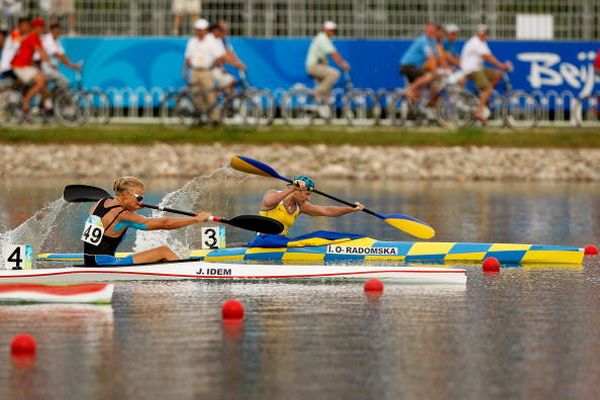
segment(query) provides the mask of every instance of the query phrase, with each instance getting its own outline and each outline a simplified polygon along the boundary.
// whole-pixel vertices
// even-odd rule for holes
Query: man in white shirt
[[[323,103],[327,104],[329,100],[332,88],[339,78],[340,74],[338,70],[327,65],[327,57],[330,55],[337,65],[344,70],[349,70],[350,66],[340,55],[330,39],[336,34],[337,27],[335,23],[331,21],[325,21],[321,32],[314,37],[310,45],[305,63],[307,72],[312,77],[318,81],[318,85],[315,90],[315,97]]]
[[[196,35],[188,40],[185,52],[185,59],[183,67],[183,77],[186,78],[189,70],[189,83],[197,106],[199,110],[204,111],[211,109],[209,113],[209,119],[214,123],[218,123],[220,119],[219,113],[217,107],[214,107],[216,100],[216,94],[214,89],[215,81],[212,70],[215,66],[224,62],[226,53],[222,45],[207,34],[208,32],[209,23],[204,19],[198,19],[195,23]]]
[[[488,26],[481,24],[476,27],[476,34],[467,41],[462,50],[460,61],[461,69],[468,79],[472,79],[475,85],[480,92],[479,97],[479,103],[475,113],[475,118],[483,122],[487,121],[483,111],[494,88],[502,76],[503,72],[484,67],[485,60],[502,71],[508,71],[512,65],[508,62],[500,63],[492,53],[487,44],[488,34]]]
[[[49,62],[42,61],[41,65],[43,73],[50,79],[56,80],[58,85],[67,86],[69,81],[58,71],[58,63],[59,61],[69,68],[78,71],[82,68],[79,65],[72,63],[66,55],[66,53],[59,40],[62,33],[61,25],[57,23],[53,23],[50,27],[50,32],[46,34],[42,37],[42,45],[49,58]],[[39,55],[35,55],[34,59],[39,59]]]

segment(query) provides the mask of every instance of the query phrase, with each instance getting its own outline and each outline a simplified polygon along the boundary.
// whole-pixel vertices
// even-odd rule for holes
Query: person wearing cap
[[[280,235],[287,235],[289,230],[294,223],[296,219],[301,213],[312,216],[338,217],[350,213],[360,211],[364,209],[364,205],[356,201],[356,207],[340,206],[327,206],[317,205],[310,202],[311,191],[315,186],[313,180],[307,176],[299,175],[292,178],[292,183],[287,186],[287,188],[281,191],[275,190],[269,190],[264,194],[259,214],[268,217],[273,218],[279,221],[284,225],[284,229]]]
[[[15,54],[20,46],[23,39],[31,30],[31,21],[28,17],[23,17],[18,19],[18,24],[16,28],[12,30],[6,39],[2,51],[2,55],[0,58],[0,78],[11,78],[16,79],[12,70],[11,62]]]
[[[475,118],[483,122],[487,121],[484,115],[484,110],[487,106],[488,100],[494,88],[501,78],[504,71],[508,71],[512,65],[508,62],[500,63],[492,53],[487,43],[488,35],[488,26],[481,24],[476,27],[476,34],[466,42],[461,53],[460,64],[462,72],[467,76],[467,78],[472,80],[479,91],[479,103],[474,114]],[[502,71],[494,70],[485,67],[486,61]]]
[[[41,35],[44,31],[45,23],[41,18],[34,18],[31,23],[32,31],[24,38],[11,63],[12,69],[17,78],[26,84],[33,82],[33,84],[27,91],[23,97],[22,102],[23,111],[25,116],[29,112],[31,99],[39,92],[41,95],[41,104],[45,104],[47,78],[38,68],[33,65],[34,56],[37,51],[42,61],[49,62],[49,59],[43,47],[41,40]]]
[[[404,75],[409,83],[406,94],[409,98],[415,100],[419,98],[421,87],[431,82],[435,77],[435,71],[438,65],[437,39],[439,30],[438,26],[432,22],[428,22],[425,27],[423,32],[409,47],[400,60],[400,73]]]
[[[459,27],[455,24],[448,24],[443,27],[444,36],[441,43],[441,52],[442,56],[446,62],[449,66],[460,67],[460,60],[457,48],[457,42]]]
[[[325,21],[321,32],[314,37],[309,47],[305,63],[307,74],[317,80],[318,84],[314,92],[315,96],[320,103],[324,104],[328,104],[332,88],[340,77],[340,72],[336,69],[328,65],[327,57],[330,56],[338,66],[344,70],[349,70],[350,66],[341,56],[333,44],[331,39],[336,33],[337,27],[335,23],[331,21]]]
[[[197,34],[188,40],[185,51],[182,75],[186,80],[189,72],[189,83],[192,90],[192,95],[199,110],[210,110],[208,117],[214,125],[220,122],[219,110],[215,107],[216,101],[216,92],[214,91],[215,79],[212,70],[215,66],[221,64],[225,61],[226,53],[222,45],[219,45],[215,39],[208,36],[209,23],[204,19],[199,19],[193,24]]]

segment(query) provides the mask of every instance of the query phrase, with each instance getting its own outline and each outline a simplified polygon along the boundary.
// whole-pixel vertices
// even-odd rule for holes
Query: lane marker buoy
[[[231,299],[224,302],[221,309],[222,313],[222,318],[225,320],[242,320],[244,317],[244,307],[242,303],[237,300]]]
[[[498,272],[500,271],[500,267],[501,265],[498,259],[494,257],[488,257],[486,258],[485,258],[482,264],[483,271],[486,272]]]

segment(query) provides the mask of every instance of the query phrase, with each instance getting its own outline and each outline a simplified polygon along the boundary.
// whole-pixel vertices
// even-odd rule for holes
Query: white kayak
[[[371,278],[378,278],[384,281],[397,283],[438,284],[465,284],[467,278],[465,269],[388,266],[354,265],[274,265],[242,264],[205,262],[196,260],[186,260],[172,262],[127,266],[50,268],[26,270],[0,270],[0,283],[65,283],[111,281],[154,280],[175,280],[198,279],[217,281],[222,280],[306,280],[310,279],[325,280],[359,280],[364,281]]]
[[[56,303],[110,303],[112,298],[114,288],[114,284],[98,283],[85,283],[65,285],[54,285],[30,283],[23,283],[32,281],[16,281],[10,280],[17,283],[8,283],[4,281],[0,282],[0,302],[33,302]]]

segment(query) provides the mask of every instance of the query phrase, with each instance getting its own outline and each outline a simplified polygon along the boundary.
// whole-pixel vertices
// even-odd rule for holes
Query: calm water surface
[[[360,283],[265,283],[173,282],[117,283],[112,306],[0,305],[0,399],[213,398],[459,399],[508,398],[596,399],[600,380],[600,265],[598,258],[587,258],[583,267],[504,268],[498,275],[486,275],[469,265],[467,286],[415,286],[387,285],[382,297],[365,296]],[[403,212],[427,221],[438,230],[436,239],[452,241],[500,241],[576,245],[600,242],[598,186],[590,184],[355,182],[322,181],[319,188],[348,199],[361,201],[379,212]],[[33,189],[25,182],[0,180],[0,230],[3,240],[32,242],[38,251],[79,251],[78,239],[86,207],[57,201],[66,183],[88,183],[110,188],[110,182],[46,180]],[[205,209],[226,217],[256,211],[263,191],[275,184],[267,179],[236,181],[230,177],[212,175],[211,179],[147,181],[148,203],[158,203],[168,193],[184,186],[183,190],[167,198],[167,204],[185,209]],[[320,228],[365,233],[381,239],[410,240],[408,236],[365,214],[332,219],[301,217],[291,236]],[[160,242],[198,247],[198,231],[192,228],[169,234],[129,237],[123,248],[141,248]],[[33,362],[11,359],[8,348],[12,336],[25,330],[38,338],[38,355]],[[222,324],[219,307],[228,298],[239,298],[247,307],[244,324]],[[228,243],[241,243],[251,238],[250,233],[228,229]],[[315,203],[329,204],[325,200],[314,198]]]

